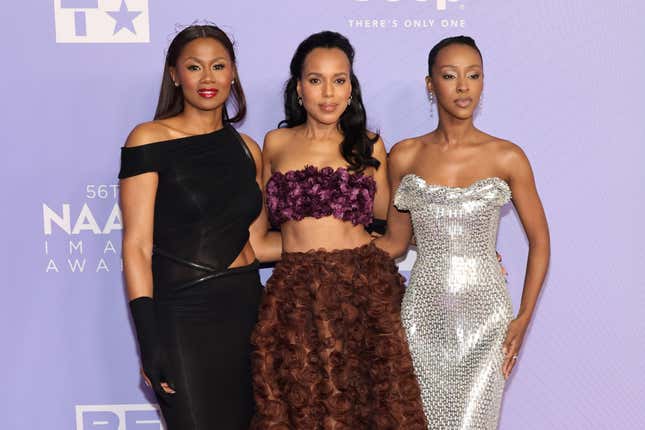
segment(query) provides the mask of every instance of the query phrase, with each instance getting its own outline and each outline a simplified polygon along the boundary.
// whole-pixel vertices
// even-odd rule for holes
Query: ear
[[[176,82],[176,69],[174,66],[170,66],[168,70],[172,81],[175,82]]]
[[[430,75],[429,75],[425,77],[426,87],[427,91],[429,92],[433,92],[433,86],[432,79]]]
[[[298,97],[302,97],[301,81],[299,80],[298,79],[296,89]]]

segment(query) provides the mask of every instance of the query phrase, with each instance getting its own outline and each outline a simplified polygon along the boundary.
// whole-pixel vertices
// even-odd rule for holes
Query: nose
[[[468,83],[467,79],[464,77],[459,77],[457,80],[457,88],[456,88],[458,93],[464,93],[468,91],[469,90]]]
[[[334,93],[334,90],[332,82],[325,82],[322,89],[323,91],[323,96],[326,97],[332,97]]]
[[[209,83],[214,81],[214,73],[216,72],[211,69],[205,69],[204,72],[203,72],[200,80],[204,83]]]

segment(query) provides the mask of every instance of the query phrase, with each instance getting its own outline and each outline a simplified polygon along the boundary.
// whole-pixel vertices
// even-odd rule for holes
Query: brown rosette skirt
[[[257,409],[251,428],[277,430],[298,429],[315,430],[404,429],[427,429],[418,387],[400,318],[400,310],[404,289],[403,279],[392,258],[371,244],[357,248],[337,251],[311,251],[303,253],[285,253],[268,281],[252,341],[255,349],[252,355],[254,393]]]

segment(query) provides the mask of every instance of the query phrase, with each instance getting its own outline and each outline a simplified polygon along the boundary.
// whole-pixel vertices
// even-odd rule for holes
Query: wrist
[[[517,315],[515,319],[516,320],[523,323],[528,324],[530,321],[532,316],[530,312],[522,311],[520,311]]]
[[[142,356],[147,358],[158,346],[159,342],[159,338],[156,314],[155,303],[152,297],[143,296],[130,301],[129,304],[136,334]]]

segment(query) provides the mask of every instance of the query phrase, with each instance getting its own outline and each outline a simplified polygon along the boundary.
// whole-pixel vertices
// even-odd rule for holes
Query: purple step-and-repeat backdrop
[[[258,140],[281,119],[281,90],[294,48],[308,34],[328,28],[346,34],[357,49],[356,70],[362,84],[371,127],[380,130],[389,148],[395,141],[432,129],[437,117],[431,118],[424,88],[427,50],[442,37],[464,33],[475,37],[484,53],[486,77],[484,104],[476,122],[482,129],[520,144],[532,161],[551,226],[553,255],[549,277],[517,368],[505,395],[501,428],[531,430],[645,429],[644,331],[645,284],[643,275],[645,229],[641,220],[645,209],[645,129],[643,115],[645,51],[642,21],[645,5],[641,0],[608,1],[396,0],[169,1],[123,0],[8,1],[2,8],[0,85],[2,97],[2,275],[0,429],[153,430],[161,426],[140,381],[136,351],[123,290],[117,179],[119,148],[133,125],[151,119],[155,106],[165,48],[180,24],[188,24],[198,17],[221,25],[237,42],[241,78],[249,98],[249,116],[240,129]],[[518,307],[528,245],[514,210],[505,210],[498,245],[510,274],[508,287]],[[405,274],[410,266],[411,254],[400,266]]]

